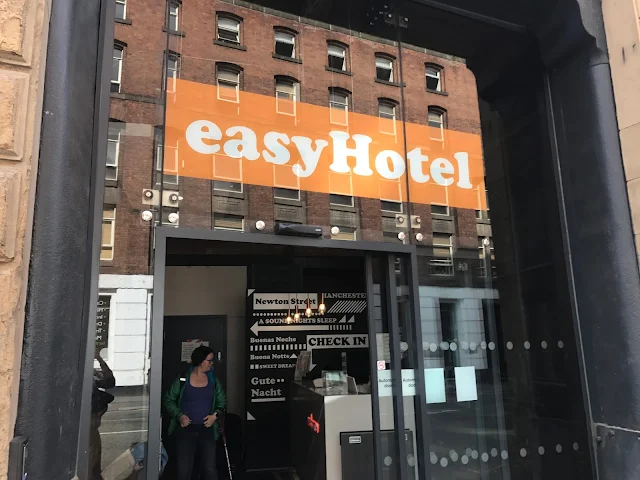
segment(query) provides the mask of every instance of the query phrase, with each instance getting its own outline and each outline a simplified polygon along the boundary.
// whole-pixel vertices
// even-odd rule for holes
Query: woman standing
[[[192,353],[190,366],[185,377],[175,379],[164,399],[165,408],[171,417],[168,434],[176,433],[176,455],[178,480],[191,480],[196,452],[200,459],[200,473],[202,480],[216,480],[216,442],[219,436],[218,416],[222,414],[226,406],[226,396],[220,384],[216,381],[213,371],[214,352],[207,346],[199,346]]]

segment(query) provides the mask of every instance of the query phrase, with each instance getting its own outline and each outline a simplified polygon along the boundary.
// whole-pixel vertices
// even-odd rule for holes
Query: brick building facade
[[[408,122],[427,125],[429,109],[442,113],[445,128],[480,135],[480,120],[475,78],[462,59],[412,46],[402,46],[402,78],[404,86],[404,110],[401,99],[400,70],[397,44],[392,41],[236,1],[170,3],[169,7],[144,0],[128,0],[119,4],[114,42],[121,56],[119,81],[112,84],[111,120],[114,130],[121,129],[117,158],[117,180],[107,179],[105,204],[115,206],[116,212],[111,252],[101,263],[103,274],[145,275],[150,273],[148,255],[153,223],[141,221],[141,211],[151,207],[158,223],[169,224],[169,213],[179,213],[179,226],[203,228],[237,228],[255,231],[255,221],[265,221],[267,231],[272,231],[276,221],[321,225],[325,228],[325,236],[331,239],[330,226],[339,226],[343,232],[354,232],[358,240],[398,241],[397,234],[405,228],[396,219],[397,214],[408,214],[406,205],[383,209],[379,200],[362,198],[332,202],[329,194],[304,192],[293,198],[274,198],[273,188],[251,185],[224,185],[220,182],[190,178],[168,179],[160,186],[163,107],[164,63],[169,62],[168,75],[189,81],[216,85],[217,68],[236,69],[241,90],[274,97],[277,77],[297,83],[296,101],[328,107],[330,89],[336,89],[348,95],[350,112],[378,116],[380,102],[394,107],[395,118],[401,121],[403,112]],[[451,248],[462,258],[470,259],[477,269],[479,239],[492,235],[486,212],[453,208],[432,210],[431,205],[411,204],[410,213],[421,218],[421,223],[406,240],[430,247],[433,243],[433,233],[451,236]],[[273,42],[265,42],[281,30],[295,38],[291,57],[276,54]],[[329,45],[337,45],[345,51],[344,70],[329,67],[327,51]],[[219,38],[220,19],[230,19],[238,25],[237,38],[230,42]],[[376,60],[378,56],[390,60],[395,78],[390,81],[377,79]],[[438,89],[428,89],[425,76],[428,65],[441,72]],[[163,190],[163,207],[143,199],[144,189]],[[167,195],[174,192],[182,198],[177,202],[167,201]],[[448,277],[455,277],[453,263],[445,269]],[[441,280],[446,284],[458,283],[450,278]],[[424,238],[417,242],[415,236],[420,231]],[[428,276],[429,270],[423,269],[421,276]]]

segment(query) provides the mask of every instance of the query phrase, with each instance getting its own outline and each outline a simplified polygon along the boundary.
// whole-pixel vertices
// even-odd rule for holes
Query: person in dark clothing
[[[100,367],[99,369],[94,369],[94,376],[92,396],[92,404],[90,430],[89,471],[90,480],[102,480],[101,470],[101,462],[102,448],[101,439],[99,431],[102,417],[108,409],[108,405],[114,400],[114,396],[104,390],[115,387],[116,382],[112,371],[98,353],[95,357]]]
[[[226,406],[226,396],[221,386],[213,374],[213,364],[214,353],[209,347],[201,346],[192,351],[191,364],[185,376],[174,381],[164,398],[164,406],[171,418],[168,433],[176,433],[176,455],[178,480],[191,480],[196,452],[200,459],[200,473],[202,480],[217,480],[216,465],[216,443],[220,434],[217,419],[223,413]]]

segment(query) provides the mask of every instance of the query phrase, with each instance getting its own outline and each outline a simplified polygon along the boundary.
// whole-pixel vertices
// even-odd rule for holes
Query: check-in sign
[[[219,86],[177,80],[172,91],[167,93],[166,133],[164,161],[164,173],[180,176],[238,182],[249,184],[399,201],[429,204],[433,203],[486,211],[486,201],[481,143],[479,135],[409,123],[403,128],[402,122],[347,111],[230,89]]]

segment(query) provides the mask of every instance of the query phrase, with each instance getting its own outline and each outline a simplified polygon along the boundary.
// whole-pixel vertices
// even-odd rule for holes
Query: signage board
[[[101,351],[108,348],[109,328],[111,304],[111,295],[99,295],[96,317],[96,337],[95,352],[101,354]]]
[[[393,120],[242,91],[178,79],[172,91],[167,91],[164,173],[204,179],[240,182],[248,184],[398,201],[428,204],[433,203],[477,210],[486,210],[486,201],[481,139],[480,135],[410,123]]]
[[[308,370],[314,376],[319,377],[322,369],[329,365],[331,369],[339,370],[349,352],[367,351],[369,345],[367,317],[367,294],[347,292],[340,293],[302,292],[262,293],[249,288],[247,298],[247,361],[248,369],[246,389],[247,394],[246,415],[252,443],[248,453],[247,464],[248,469],[272,468],[277,463],[274,455],[286,460],[289,441],[289,389],[296,374],[299,381]],[[317,417],[310,421],[308,426],[318,433],[320,428]],[[323,315],[318,310],[318,301],[323,297],[326,309]],[[311,316],[304,315],[308,304],[311,310]],[[278,451],[272,451],[273,445],[278,445]],[[297,305],[299,318],[294,318]]]

